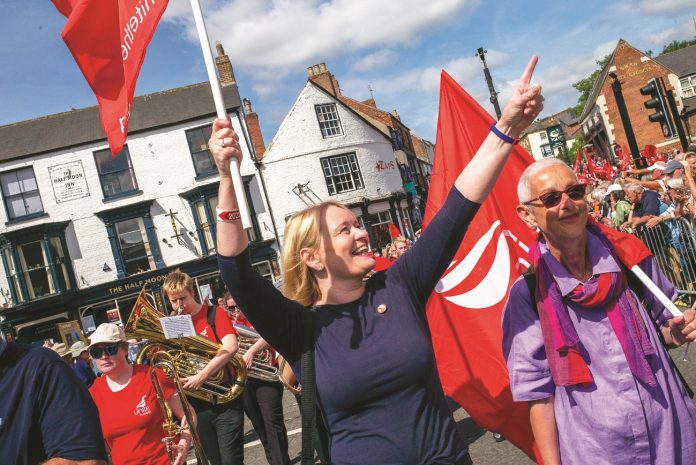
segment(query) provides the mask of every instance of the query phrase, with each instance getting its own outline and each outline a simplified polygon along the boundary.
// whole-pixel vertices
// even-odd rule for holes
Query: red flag
[[[509,384],[509,378],[502,352],[501,313],[512,283],[527,267],[527,246],[534,240],[534,234],[519,218],[515,209],[517,203],[516,186],[522,172],[534,159],[517,144],[495,187],[472,222],[452,264],[438,284],[428,303],[428,315],[439,372],[445,392],[462,406],[478,424],[489,430],[500,433],[531,457],[537,454],[529,421],[529,411],[526,403],[513,403]],[[441,207],[456,178],[488,134],[492,118],[443,70],[441,77],[440,103],[434,164],[425,217],[426,224]]]
[[[168,4],[168,0],[52,0],[57,9],[68,18],[61,35],[94,93],[99,104],[102,126],[108,140],[112,154],[116,155],[122,148],[126,140],[130,110],[137,78],[144,58],[146,48],[162,15]]]
[[[370,254],[374,260],[375,260],[376,264],[372,271],[376,272],[388,269],[393,263],[393,262],[386,258],[379,256],[378,256],[371,252],[369,252],[369,256]]]
[[[621,171],[625,171],[630,167],[631,159],[631,154],[623,143],[620,147],[617,147],[618,156],[619,160],[619,167]]]
[[[389,224],[390,235],[392,239],[398,238],[401,234],[400,230],[392,223]]]

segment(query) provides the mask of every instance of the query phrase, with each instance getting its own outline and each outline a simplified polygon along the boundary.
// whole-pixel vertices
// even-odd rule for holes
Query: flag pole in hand
[[[200,41],[206,67],[218,118],[230,120],[225,108],[220,85],[216,71],[205,25],[199,0],[191,0],[191,4],[198,36]],[[231,158],[230,163],[230,170],[243,228],[248,229],[252,227],[251,219],[238,163],[235,158]]]

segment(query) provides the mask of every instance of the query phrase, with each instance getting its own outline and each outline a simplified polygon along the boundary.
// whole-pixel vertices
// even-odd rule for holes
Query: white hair
[[[666,185],[671,189],[680,189],[684,187],[683,179],[681,178],[671,178],[666,181]]]
[[[642,193],[645,189],[644,187],[638,184],[628,184],[624,186],[624,190],[627,192],[633,192]]]
[[[563,167],[572,173],[573,177],[576,177],[575,172],[564,162],[556,158],[543,158],[533,163],[526,168],[519,179],[517,189],[518,200],[521,204],[530,200],[531,200],[531,190],[529,185],[531,177],[540,171],[551,166],[561,166]]]

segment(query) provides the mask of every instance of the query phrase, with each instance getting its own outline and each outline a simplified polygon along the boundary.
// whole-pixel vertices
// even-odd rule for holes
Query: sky
[[[541,57],[533,79],[541,84],[546,100],[543,118],[577,103],[578,93],[571,84],[589,75],[598,66],[595,61],[611,53],[620,37],[641,50],[652,50],[657,54],[670,41],[695,38],[696,0],[578,0],[552,1],[518,0],[201,0],[211,45],[220,40],[232,62],[241,96],[249,98],[259,117],[267,146],[307,81],[307,67],[323,61],[338,80],[343,94],[361,101],[373,96],[378,107],[388,111],[397,110],[403,122],[418,135],[435,142],[440,72],[444,68],[493,115],[480,59],[475,56],[478,46],[487,49],[486,59],[503,107],[532,53]],[[0,126],[20,121],[97,104],[95,98],[59,35],[66,21],[49,0],[0,0],[0,64]],[[188,0],[172,0],[149,46],[136,88],[136,96],[208,80]]]

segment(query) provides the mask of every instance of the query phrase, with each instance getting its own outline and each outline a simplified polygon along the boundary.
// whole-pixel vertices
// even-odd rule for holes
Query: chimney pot
[[[218,56],[224,55],[224,50],[222,45],[220,41],[216,41],[216,43],[215,44]]]
[[[310,66],[307,68],[308,76],[311,77],[314,75],[313,71],[313,67],[311,66]]]
[[[243,101],[245,113],[252,113],[252,109],[250,99],[246,98],[244,98]]]
[[[319,65],[315,64],[314,66],[313,64],[313,71],[315,75],[316,75],[320,74],[320,70]]]
[[[318,66],[320,66],[320,70],[321,72],[325,72],[327,71],[326,66],[327,65],[323,62]]]

